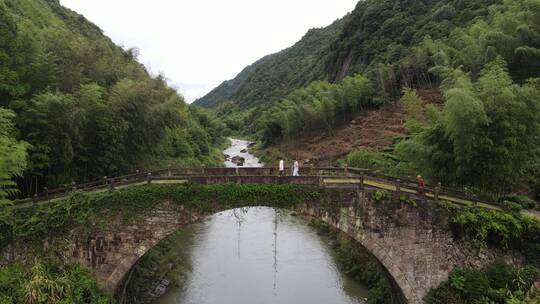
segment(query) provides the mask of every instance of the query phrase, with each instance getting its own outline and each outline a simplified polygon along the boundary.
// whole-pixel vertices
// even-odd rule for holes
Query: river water
[[[192,269],[183,287],[173,287],[163,296],[155,304],[294,304],[300,303],[319,304],[364,303],[364,299],[367,295],[367,289],[347,277],[337,268],[330,248],[303,219],[290,215],[285,211],[281,211],[270,208],[250,208],[227,211],[213,216],[204,221],[189,226],[183,234],[190,234],[192,240],[185,248]]]
[[[185,257],[192,268],[182,287],[171,287],[166,294],[154,302],[154,304],[334,304],[352,304],[363,303],[368,293],[366,288],[345,276],[336,266],[335,259],[329,246],[307,223],[304,219],[290,215],[287,211],[282,211],[270,208],[248,208],[231,210],[214,215],[204,221],[188,226],[177,240],[183,252],[178,253]],[[246,151],[250,142],[231,138],[231,146],[223,152],[231,157],[240,156],[245,159],[244,167],[259,167],[264,166],[257,158]],[[228,167],[237,167],[234,163],[228,161],[224,164]]]
[[[247,151],[249,146],[251,142],[239,139],[229,138],[231,142],[230,148],[225,149],[223,153],[231,157],[231,158],[235,156],[239,156],[245,159],[243,167],[262,167],[263,165],[258,158],[251,154]],[[225,160],[225,166],[231,168],[237,167],[238,166],[229,160]]]

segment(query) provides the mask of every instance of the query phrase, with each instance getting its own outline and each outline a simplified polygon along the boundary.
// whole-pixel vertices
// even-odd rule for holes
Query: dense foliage
[[[446,103],[442,106],[424,103],[412,89],[404,89],[401,101],[407,113],[407,124],[408,137],[383,153],[375,151],[367,152],[361,151],[348,157],[350,162],[391,173],[414,175],[420,172],[433,182],[441,182],[445,185],[470,186],[478,193],[505,194],[525,183],[532,185],[534,192],[538,186],[538,163],[539,151],[536,144],[540,138],[540,105],[538,101],[540,90],[538,75],[540,58],[535,57],[540,45],[540,14],[538,8],[540,4],[537,0],[505,1],[501,4],[490,7],[486,17],[478,19],[469,26],[455,29],[447,36],[437,40],[427,37],[414,48],[414,54],[408,57],[441,80],[440,88]]]
[[[88,269],[77,265],[62,265],[57,258],[47,258],[43,260],[37,260],[33,263],[28,265],[22,264],[15,264],[5,267],[0,268],[0,303],[5,304],[16,304],[20,303],[35,304],[111,304],[115,302],[111,296],[104,294],[98,290],[98,286]]]
[[[499,261],[482,269],[458,268],[453,270],[449,276],[449,280],[437,288],[432,290],[425,298],[425,302],[429,304],[465,304],[482,303],[505,304],[517,304],[538,303],[540,300],[540,291],[534,289],[533,285],[540,277],[540,273],[539,269],[532,266],[520,267],[515,267],[507,264],[501,261]]]
[[[502,193],[512,189],[520,180],[529,165],[538,155],[537,143],[540,138],[540,105],[537,98],[540,92],[534,83],[519,85],[512,82],[503,61],[499,59],[489,64],[482,71],[479,78],[473,82],[469,76],[460,70],[452,70],[452,75],[445,79],[444,94],[446,101],[444,108],[440,111],[434,107],[428,107],[424,124],[410,130],[412,138],[397,145],[396,153],[415,170],[422,172],[430,178],[448,184],[472,185],[482,189]]]
[[[360,168],[368,169],[396,176],[400,174],[397,168],[397,163],[396,156],[391,153],[376,152],[365,150],[352,151],[347,157],[346,163],[349,167]]]
[[[356,113],[379,105],[380,101],[376,99],[372,84],[363,74],[344,78],[339,84],[332,84],[322,81],[313,82],[309,86],[294,91],[280,102],[263,113],[256,122],[259,139],[266,145],[275,143],[284,140],[290,140],[303,137],[315,132],[325,132],[331,134],[336,127],[352,119]]]
[[[209,114],[201,114],[196,110],[190,110],[179,95],[168,86],[163,76],[152,77],[137,60],[137,49],[125,50],[113,44],[100,29],[80,15],[61,6],[57,0],[0,0],[0,109],[4,114],[8,108],[17,115],[2,114],[2,121],[13,121],[17,130],[10,131],[10,136],[28,143],[28,167],[19,183],[24,195],[39,191],[45,186],[51,188],[74,181],[78,182],[123,173],[158,165],[160,161],[174,160],[181,163],[196,164],[202,162],[215,163],[216,159],[213,147],[220,142],[220,135],[214,131],[219,127],[206,128],[211,124],[220,124]],[[9,157],[16,157],[24,151],[19,148]],[[0,163],[6,162],[2,151]],[[17,149],[12,142],[9,149]]]
[[[279,101],[292,91],[304,87],[313,81],[322,80],[334,82],[358,73],[366,75],[374,85],[379,97],[384,100],[389,100],[398,96],[403,86],[420,87],[436,85],[438,81],[438,76],[429,69],[434,66],[435,58],[429,55],[435,55],[417,47],[427,41],[444,38],[467,27],[478,18],[499,10],[505,6],[487,8],[493,4],[501,4],[500,0],[465,1],[457,0],[432,1],[428,0],[410,0],[397,2],[393,0],[369,0],[359,2],[355,9],[341,20],[324,29],[312,30],[292,48],[264,58],[247,68],[234,79],[226,82],[209,94],[198,101],[202,105],[215,108],[226,103],[228,109],[226,113],[239,118],[238,112],[246,112],[244,127],[249,127],[258,116],[261,110]],[[505,40],[493,40],[490,33],[486,44],[484,36],[480,41],[461,40],[455,45],[457,54],[482,60],[487,57],[481,52],[473,53],[462,47],[465,43],[470,48],[474,48],[478,42],[489,47],[496,45],[497,51],[490,50],[490,56],[508,51],[509,41],[529,56],[526,60],[535,59],[538,45],[536,29],[527,26],[532,20],[526,17],[521,16],[513,21],[520,33],[520,38],[515,38],[511,24],[503,31]],[[532,76],[538,69],[536,65],[521,65],[520,74],[522,79]],[[534,11],[536,4],[532,0],[527,3],[527,10]]]
[[[479,246],[484,247],[489,246],[504,249],[513,249],[522,252],[527,259],[527,263],[540,267],[540,222],[536,219],[514,214],[485,209],[463,209],[455,212],[450,223],[451,228],[456,237],[470,240]]]
[[[322,221],[314,220],[310,224],[319,234],[325,237],[332,242],[333,249],[336,254],[337,263],[342,270],[350,277],[368,287],[369,289],[367,304],[387,304],[394,303],[393,298],[392,287],[384,273],[384,269],[372,255],[363,247],[342,232],[331,227]]]
[[[339,79],[346,75],[353,73],[363,72],[378,80],[379,88],[388,96],[399,94],[399,87],[404,86],[425,85],[430,83],[432,78],[421,62],[414,57],[415,51],[414,46],[423,41],[426,36],[435,39],[446,37],[454,28],[466,26],[470,21],[477,17],[487,15],[489,5],[501,2],[497,0],[464,1],[458,0],[430,1],[426,0],[409,0],[396,2],[392,0],[372,0],[370,1],[360,1],[346,24],[341,34],[332,47],[326,63],[327,71],[331,79]]]
[[[13,181],[12,178],[16,176],[20,176],[25,168],[26,164],[26,150],[27,146],[25,143],[17,141],[15,137],[15,129],[13,121],[14,113],[8,110],[0,108],[0,209],[6,201],[8,195],[16,191],[16,185]]]

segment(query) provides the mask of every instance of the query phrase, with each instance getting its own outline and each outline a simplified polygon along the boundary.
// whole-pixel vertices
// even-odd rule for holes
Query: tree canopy
[[[61,6],[58,0],[0,0],[0,106],[3,110],[3,121],[10,121],[10,130],[9,145],[2,145],[2,149],[11,149],[10,157],[27,160],[17,162],[21,165],[27,164],[26,170],[3,169],[2,177],[19,175],[18,182],[24,196],[39,191],[45,186],[55,187],[65,184],[131,172],[171,163],[186,165],[216,164],[221,161],[214,147],[221,142],[221,134],[215,131],[222,126],[211,113],[200,115],[186,105],[182,97],[168,85],[164,75],[151,75],[137,60],[137,50],[118,47],[96,26],[80,15]],[[177,153],[172,150],[181,145],[187,153]],[[28,154],[27,159],[21,156],[25,150]],[[28,144],[16,144],[22,140]]]

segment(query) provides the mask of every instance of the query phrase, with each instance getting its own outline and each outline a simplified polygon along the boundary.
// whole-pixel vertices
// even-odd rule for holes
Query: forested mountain
[[[432,80],[428,74],[422,74],[417,70],[416,63],[408,60],[413,51],[412,47],[428,36],[434,39],[447,36],[454,28],[468,24],[475,18],[487,15],[489,5],[499,3],[500,0],[465,1],[459,0],[410,0],[406,1],[386,0],[368,0],[359,2],[356,8],[350,14],[326,28],[311,30],[294,46],[281,52],[264,58],[247,68],[234,79],[225,82],[206,96],[198,100],[196,104],[207,107],[216,107],[228,101],[239,111],[254,108],[263,103],[267,106],[279,100],[292,90],[300,88],[315,80],[328,80],[334,82],[359,72],[365,72],[389,98],[395,97],[401,84],[429,84]]]
[[[406,84],[410,84],[420,81],[414,68],[415,62],[400,62],[411,55],[413,51],[410,47],[420,43],[427,37],[438,39],[448,36],[454,28],[467,25],[476,18],[486,16],[490,5],[501,3],[501,0],[477,0],[473,1],[453,0],[369,0],[359,2],[339,36],[330,48],[326,63],[325,71],[329,81],[336,81],[354,73],[365,72],[377,74],[381,81],[389,81],[384,76],[388,77],[388,65],[394,66],[398,64],[405,65],[391,70],[397,79]]]
[[[276,69],[261,70],[262,66],[254,70],[241,87],[253,89],[249,94],[234,94],[216,110],[230,128],[255,137],[267,146],[326,134],[331,137],[335,129],[348,123],[359,113],[386,105],[404,97],[413,110],[407,118],[407,135],[393,147],[385,166],[393,174],[411,174],[422,171],[431,181],[460,186],[465,185],[493,193],[508,193],[522,181],[539,174],[537,168],[539,152],[534,143],[540,140],[540,121],[535,117],[540,116],[538,104],[540,67],[540,0],[489,0],[471,1],[451,0],[429,1],[366,0],[359,3],[354,11],[344,19],[342,29],[327,47],[323,41],[324,51],[312,70],[318,71],[305,79],[320,79],[305,85],[292,83],[289,78],[279,82],[267,81],[266,86],[296,88],[284,96],[275,94],[276,90],[258,94],[251,80],[266,75],[280,75]],[[440,106],[425,105],[413,91],[418,88],[433,88],[442,93]],[[295,75],[299,70],[296,65],[286,64],[289,74]],[[540,195],[540,187],[534,185],[534,191]],[[361,166],[373,167],[365,162]]]
[[[273,102],[277,101],[293,90],[308,84],[312,81],[324,77],[324,68],[323,63],[327,54],[327,49],[335,40],[342,29],[347,17],[336,21],[326,28],[312,29],[307,32],[302,39],[293,46],[278,53],[266,56],[245,69],[233,80],[226,81],[206,95],[195,102],[196,105],[213,108],[221,105],[226,101],[231,100],[245,108],[264,103],[268,101]]]
[[[211,161],[213,146],[221,140],[218,131],[221,127],[204,111],[188,108],[181,96],[168,86],[163,76],[152,77],[138,61],[136,49],[125,50],[117,46],[96,26],[80,15],[61,6],[58,0],[0,0],[0,121],[2,146],[0,150],[0,182],[8,184],[9,176],[18,173],[20,189],[24,195],[39,191],[44,186],[50,187],[144,169],[167,162],[195,165]],[[13,166],[13,159],[19,159],[28,153],[28,167]]]

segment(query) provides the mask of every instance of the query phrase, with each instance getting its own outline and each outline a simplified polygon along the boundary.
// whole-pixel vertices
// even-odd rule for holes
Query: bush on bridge
[[[505,249],[512,249],[520,251],[526,256],[527,262],[539,267],[540,265],[540,222],[534,218],[503,212],[492,210],[468,208],[455,211],[450,223],[452,230],[457,237],[471,240],[478,245],[482,247],[490,246]]]

